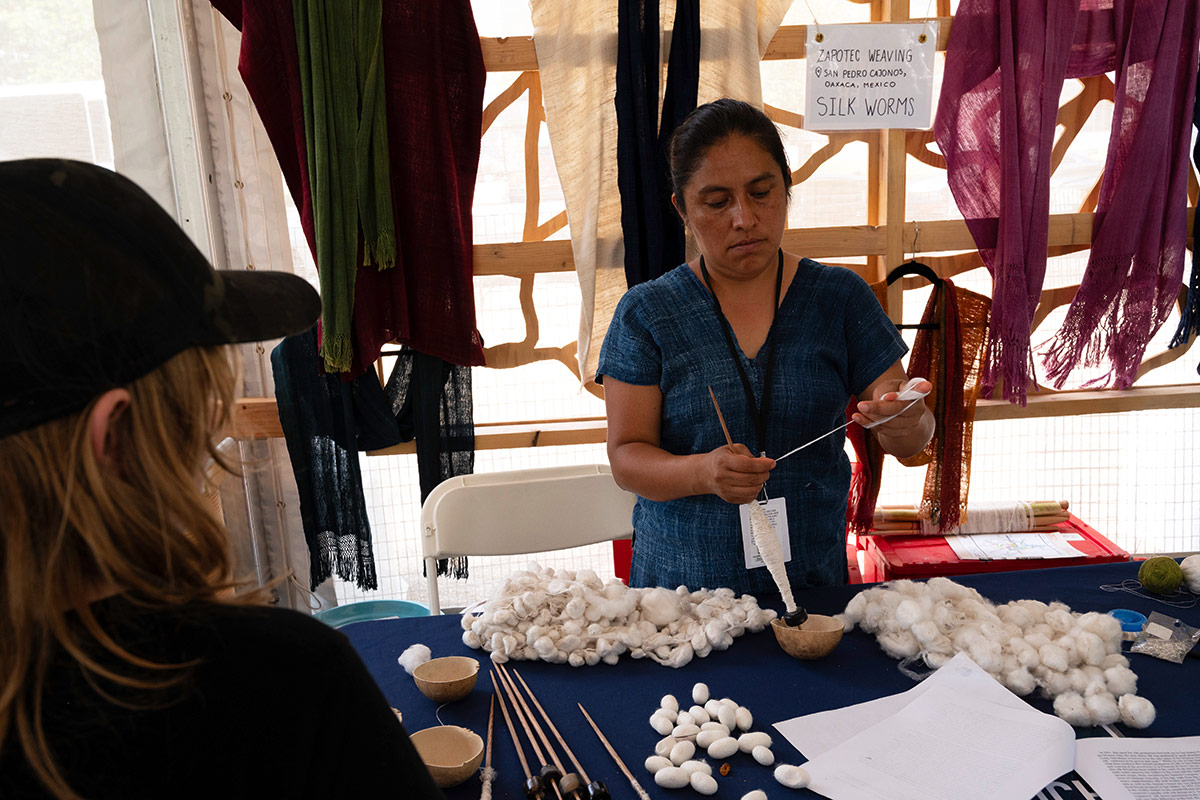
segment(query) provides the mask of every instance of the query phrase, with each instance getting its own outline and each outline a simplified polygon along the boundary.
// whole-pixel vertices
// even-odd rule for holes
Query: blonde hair
[[[233,581],[228,532],[210,511],[200,491],[206,456],[227,470],[232,466],[215,450],[214,437],[227,424],[237,375],[230,348],[188,349],[128,386],[129,403],[109,424],[111,445],[102,464],[90,444],[88,421],[96,400],[76,414],[0,440],[0,630],[0,750],[18,742],[33,772],[58,799],[79,800],[59,768],[42,723],[43,691],[53,656],[61,651],[78,663],[90,685],[108,699],[126,705],[98,687],[99,683],[148,695],[181,682],[195,663],[163,664],[139,658],[112,639],[99,624],[89,605],[104,591],[121,592],[150,607],[176,606],[195,601],[248,603],[263,600],[261,591],[230,597]],[[117,659],[96,659],[105,650]]]

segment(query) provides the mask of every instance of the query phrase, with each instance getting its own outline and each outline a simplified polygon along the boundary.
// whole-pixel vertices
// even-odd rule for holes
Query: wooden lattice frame
[[[918,230],[922,252],[959,252],[954,255],[921,258],[941,275],[951,277],[982,265],[963,220],[905,220],[906,160],[909,155],[925,164],[945,169],[944,159],[932,147],[932,131],[891,130],[826,133],[827,143],[792,172],[796,184],[807,181],[821,165],[851,142],[862,141],[869,147],[868,225],[791,229],[785,232],[784,247],[824,260],[866,255],[867,267],[854,267],[869,280],[882,280],[889,264],[898,264],[915,248]],[[546,239],[567,225],[565,210],[539,223],[540,185],[537,150],[544,114],[536,54],[531,37],[481,38],[487,72],[518,72],[517,78],[484,109],[483,134],[504,110],[528,94],[524,142],[526,198],[522,242],[474,245],[474,272],[477,276],[506,275],[520,280],[519,298],[526,329],[524,340],[491,346],[484,352],[490,368],[509,368],[544,360],[558,360],[577,378],[576,341],[556,347],[536,347],[540,327],[533,299],[533,281],[538,274],[574,271],[570,241]],[[1127,391],[1043,391],[1031,395],[1025,409],[996,400],[980,400],[975,419],[1024,418],[1200,406],[1200,383],[1180,386],[1137,387]],[[598,443],[605,440],[603,417],[477,425],[477,449]],[[1082,80],[1082,91],[1059,109],[1058,123],[1062,130],[1051,157],[1055,169],[1098,104],[1113,99],[1114,84],[1105,75]],[[1049,256],[1057,256],[1090,248],[1093,217],[1100,177],[1077,213],[1050,216]],[[237,404],[234,435],[244,438],[282,436],[272,398],[248,398]],[[782,26],[770,42],[764,60],[804,59],[807,26]],[[909,0],[850,0],[871,5],[872,20],[896,21],[909,19]],[[1073,298],[1077,285],[1044,290],[1034,321],[1035,328],[1047,315]],[[1189,344],[1144,358],[1140,377],[1190,352]],[[950,30],[949,0],[937,0],[938,49],[944,51]],[[901,292],[921,286],[920,280],[909,278],[889,286],[889,308],[901,309]],[[767,105],[767,112],[778,124],[801,128],[800,114]],[[1197,181],[1193,173],[1189,187],[1190,205],[1197,204]],[[388,452],[413,452],[411,442]]]

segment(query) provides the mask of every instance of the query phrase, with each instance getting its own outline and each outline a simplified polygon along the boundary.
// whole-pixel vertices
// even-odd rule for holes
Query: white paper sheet
[[[1200,736],[1173,738],[1117,738],[1099,737],[1082,739],[1077,742],[1075,769],[1104,800],[1194,800],[1200,797]]]
[[[775,727],[786,740],[809,759],[816,757],[896,713],[930,689],[942,686],[995,703],[1021,709],[1030,709],[1027,703],[1000,684],[963,653],[959,653],[940,669],[908,691],[851,706],[807,715],[775,723]]]
[[[1067,722],[1029,707],[1019,708],[987,701],[969,692],[938,683],[894,714],[803,765],[811,777],[810,788],[832,800],[956,800],[967,797],[979,800],[1028,800],[1049,782],[1071,770],[1074,762],[1075,733]]]
[[[994,560],[1049,559],[1083,557],[1084,553],[1075,548],[1060,533],[995,533],[997,534],[949,535],[944,537],[960,560]]]

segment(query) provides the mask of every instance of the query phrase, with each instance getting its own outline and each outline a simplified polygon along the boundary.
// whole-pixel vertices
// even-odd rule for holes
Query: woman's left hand
[[[933,416],[922,399],[915,402],[897,399],[900,389],[908,380],[898,363],[870,387],[872,399],[858,402],[856,412],[852,416],[853,421],[862,425],[873,423],[895,415],[892,419],[882,422],[871,429],[885,451],[901,458],[907,458],[921,451],[932,437],[934,426]],[[930,392],[933,385],[927,380],[922,380],[913,387],[918,392]]]

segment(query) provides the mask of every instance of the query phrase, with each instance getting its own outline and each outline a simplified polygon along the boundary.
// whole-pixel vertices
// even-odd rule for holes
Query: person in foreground
[[[222,464],[213,439],[228,423],[237,372],[229,344],[287,335],[308,329],[319,315],[320,300],[303,279],[277,272],[215,272],[166,212],[130,181],[91,164],[49,159],[0,163],[0,441],[0,798],[231,798],[384,796],[441,797],[405,733],[345,636],[306,615],[265,605],[269,587],[236,591],[227,534],[200,495],[209,458]]]
[[[778,130],[760,108],[725,98],[698,108],[673,133],[668,154],[675,206],[700,255],[653,281],[632,287],[620,301],[602,347],[596,379],[604,386],[608,423],[608,453],[616,482],[636,495],[631,586],[727,587],[739,592],[775,592],[775,585],[765,567],[753,567],[748,517],[738,505],[765,498],[777,530],[786,531],[787,570],[793,589],[846,582],[845,516],[851,472],[841,431],[777,462],[775,458],[841,425],[851,396],[859,399],[853,421],[863,424],[899,415],[871,429],[884,451],[903,458],[921,451],[934,432],[933,416],[920,401],[909,407],[896,396],[908,378],[899,360],[907,348],[866,283],[850,269],[829,267],[781,250],[792,179]],[[711,386],[735,444],[728,446],[709,392]],[[930,383],[921,380],[916,391],[929,391]]]

